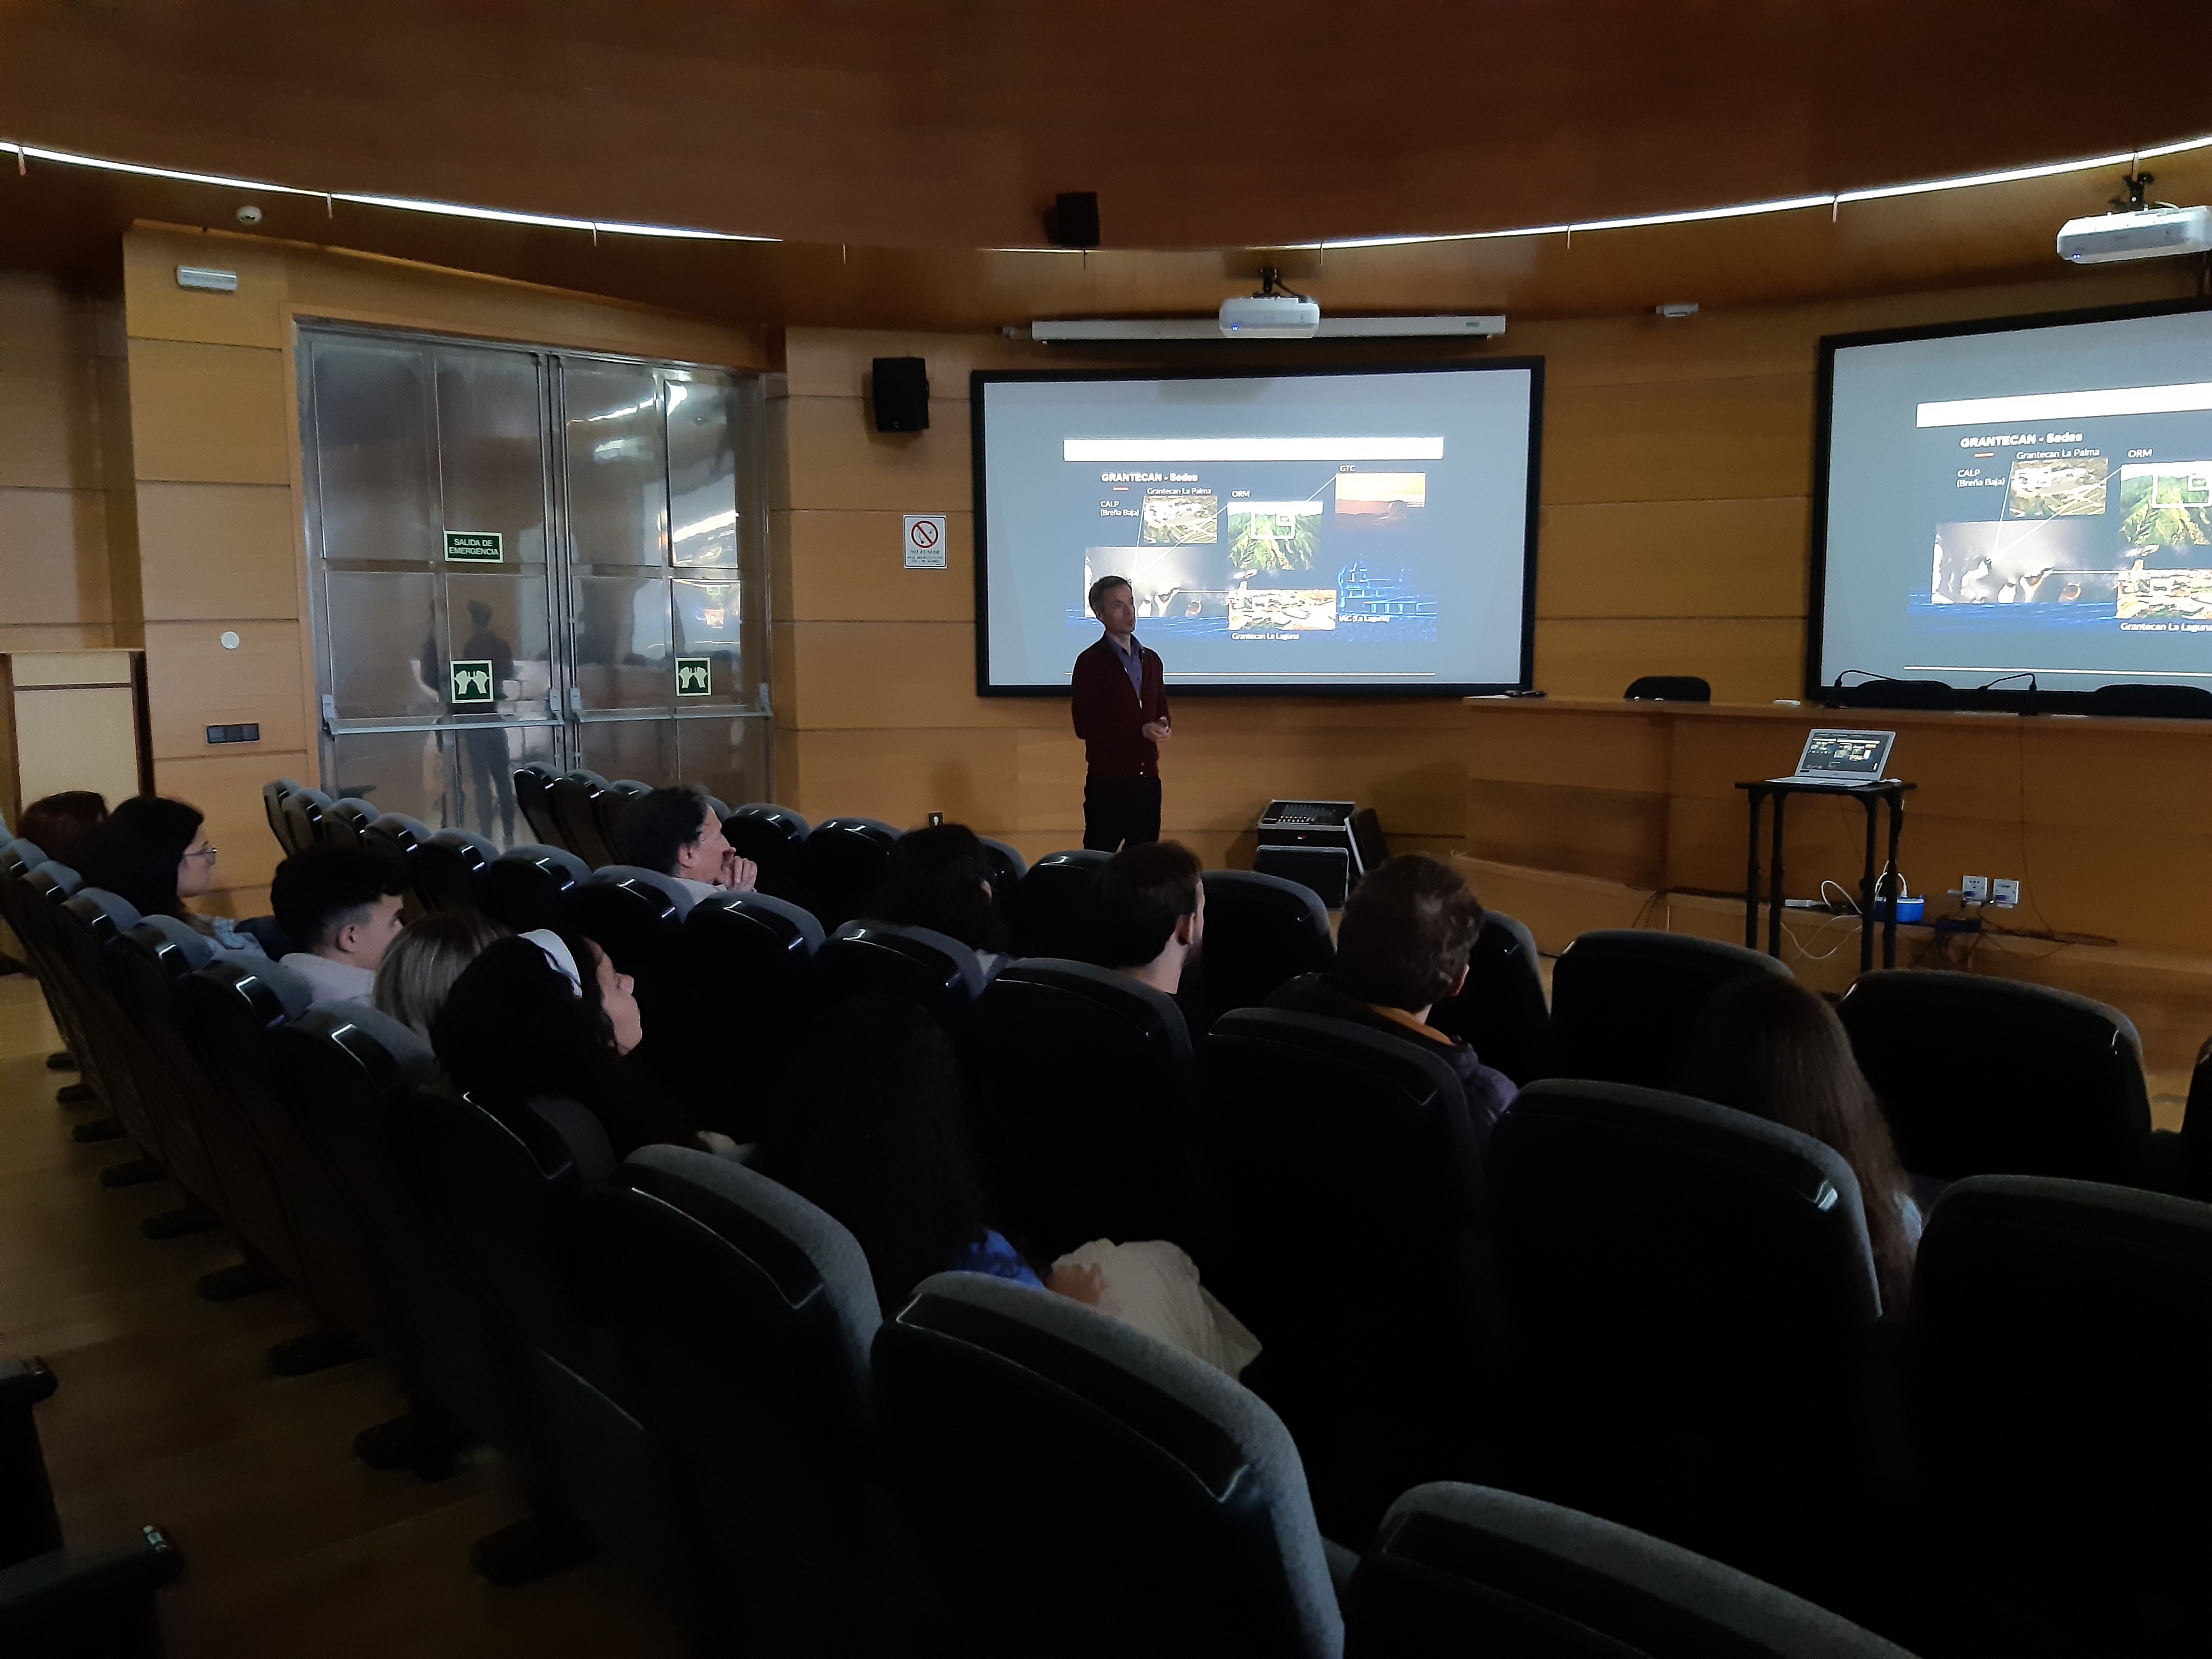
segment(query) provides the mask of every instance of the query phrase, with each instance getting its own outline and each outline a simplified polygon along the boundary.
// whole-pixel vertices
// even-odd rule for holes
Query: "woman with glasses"
[[[219,953],[258,956],[264,954],[259,943],[229,919],[188,912],[182,901],[205,894],[211,887],[218,849],[207,843],[201,811],[184,803],[155,796],[138,796],[119,803],[94,834],[85,881],[125,900],[143,915],[161,915],[181,919],[206,938]]]

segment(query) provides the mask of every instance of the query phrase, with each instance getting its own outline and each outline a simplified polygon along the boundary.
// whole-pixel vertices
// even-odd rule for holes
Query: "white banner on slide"
[[[1444,454],[1443,436],[1359,436],[1195,438],[1143,438],[1116,440],[1063,440],[1063,459],[1071,462],[1174,465],[1203,463],[1302,461],[1441,460]]]
[[[1961,425],[1990,425],[2212,410],[2212,382],[2203,382],[1919,403],[1917,424],[1920,428]]]

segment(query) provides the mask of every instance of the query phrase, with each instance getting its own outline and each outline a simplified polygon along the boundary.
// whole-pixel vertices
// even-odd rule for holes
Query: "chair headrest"
[[[2005,1010],[2029,1023],[2058,1010],[2086,1020],[2101,1022],[2124,1033],[2139,1058],[2143,1049],[2136,1027],[2124,1012],[2089,997],[2057,988],[1981,974],[1938,969],[1875,969],[1860,975],[1845,995],[1838,1011],[1847,1021],[1871,1004],[1894,997],[1903,1005],[1927,1010],[1929,1017],[1948,1024],[1957,1017],[1952,1006],[1964,1001],[1988,1011]]]
[[[971,1000],[981,995],[990,980],[976,951],[956,939],[929,928],[862,919],[842,925],[831,937],[836,940],[866,939],[912,941],[943,954],[957,969]]]
[[[209,971],[222,973],[228,967],[234,982],[254,978],[268,988],[278,998],[287,1018],[296,1019],[307,1012],[315,1000],[313,989],[302,976],[275,962],[233,955],[210,963]]]
[[[362,1000],[342,1000],[317,1004],[297,1021],[302,1027],[334,1032],[348,1025],[357,1029],[381,1047],[398,1065],[402,1078],[409,1086],[424,1086],[442,1074],[428,1042],[410,1027]]]
[[[19,837],[0,843],[0,858],[13,865],[19,865],[26,872],[48,861],[44,851],[29,840]]]
[[[805,948],[810,957],[819,950],[827,936],[821,922],[811,912],[797,904],[761,892],[719,894],[698,900],[693,908],[695,912],[726,911],[742,914],[750,911],[775,916],[788,924],[805,941]]]
[[[83,887],[83,879],[74,869],[56,860],[47,860],[33,866],[29,873],[30,877],[51,881],[61,892],[65,898],[73,896]]]
[[[618,864],[602,866],[586,878],[587,884],[609,885],[630,880],[649,888],[666,897],[675,907],[678,920],[686,917],[698,899],[678,878],[645,867]]]
[[[578,855],[565,849],[538,844],[524,843],[514,846],[497,856],[506,861],[550,864],[568,873],[574,881],[581,882],[591,875],[591,867]]]
[[[181,919],[163,915],[143,917],[134,931],[155,934],[164,944],[179,949],[192,969],[205,966],[217,953],[213,943]]]
[[[138,910],[127,900],[106,890],[82,885],[67,902],[67,908],[88,917],[95,915],[104,918],[118,932],[137,925],[143,919]]]
[[[1271,910],[1302,917],[1306,925],[1328,934],[1328,910],[1317,894],[1304,884],[1264,872],[1249,871],[1206,871],[1202,876],[1210,903],[1224,898],[1232,902],[1241,899],[1265,904]]]

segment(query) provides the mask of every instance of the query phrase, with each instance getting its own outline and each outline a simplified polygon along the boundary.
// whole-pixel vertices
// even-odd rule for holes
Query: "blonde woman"
[[[508,928],[471,909],[433,912],[408,927],[388,947],[377,970],[371,1001],[378,1010],[407,1025],[428,1042],[431,1024],[459,977],[489,945],[509,935]]]

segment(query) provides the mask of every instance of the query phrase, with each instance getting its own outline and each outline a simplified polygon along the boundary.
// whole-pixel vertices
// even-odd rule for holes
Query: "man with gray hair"
[[[1074,732],[1085,743],[1088,773],[1085,790],[1085,848],[1110,852],[1158,840],[1161,821],[1162,788],[1158,769],[1158,745],[1172,735],[1161,659],[1133,636],[1136,610],[1132,586],[1124,576],[1102,575],[1089,589],[1089,604],[1105,630],[1100,641],[1079,655],[1071,675]]]

